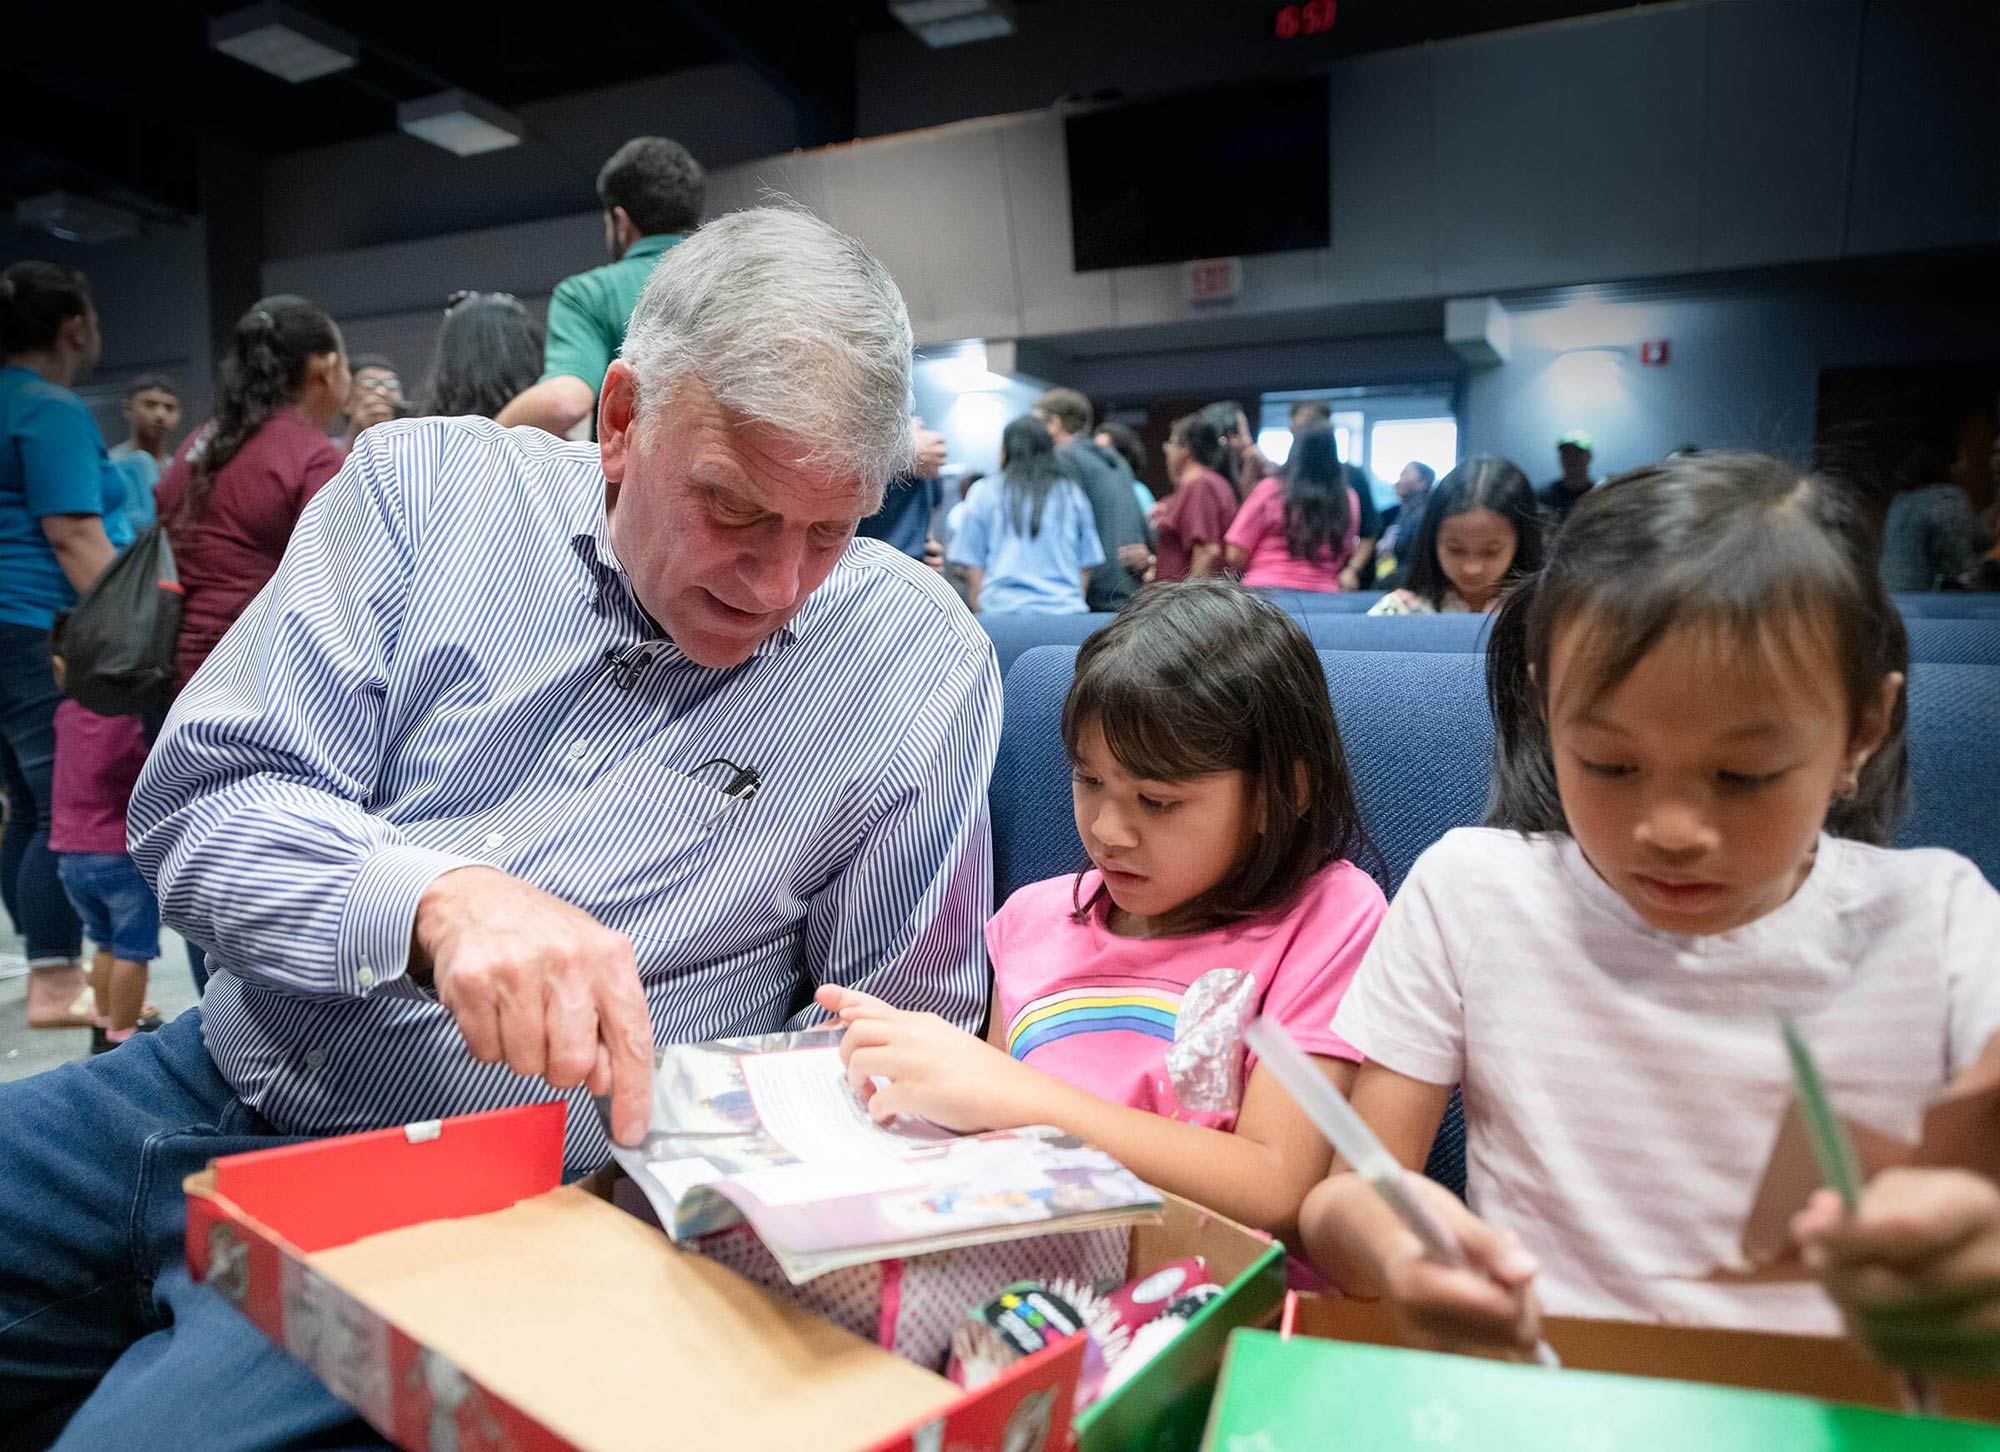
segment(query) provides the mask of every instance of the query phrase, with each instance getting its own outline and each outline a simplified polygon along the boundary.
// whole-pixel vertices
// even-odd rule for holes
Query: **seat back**
[[[2000,593],[1936,592],[1932,593],[1900,593],[1891,597],[1907,618],[1986,619],[2000,618]]]

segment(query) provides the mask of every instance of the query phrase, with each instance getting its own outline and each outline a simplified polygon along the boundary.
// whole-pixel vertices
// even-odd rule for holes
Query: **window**
[[[1454,467],[1458,459],[1458,426],[1454,417],[1384,419],[1374,423],[1370,434],[1369,469],[1375,480],[1392,487],[1405,464],[1416,461],[1429,465],[1440,478]]]

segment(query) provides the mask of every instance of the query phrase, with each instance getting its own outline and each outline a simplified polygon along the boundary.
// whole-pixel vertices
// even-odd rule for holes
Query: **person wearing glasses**
[[[431,373],[417,409],[422,415],[497,417],[508,403],[536,382],[543,362],[543,334],[525,307],[511,294],[462,290],[453,294],[447,303]]]
[[[407,409],[407,402],[398,370],[388,357],[377,354],[360,354],[351,359],[352,381],[345,405],[348,428],[345,448],[350,449],[365,430],[374,425],[403,415]]]

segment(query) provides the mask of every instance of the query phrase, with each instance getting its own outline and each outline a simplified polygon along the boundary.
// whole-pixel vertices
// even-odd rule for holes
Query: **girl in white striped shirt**
[[[1342,1166],[1307,1199],[1301,1227],[1311,1258],[1344,1290],[1397,1300],[1413,1330],[1433,1344],[1531,1348],[1543,1307],[1553,1313],[1832,1333],[1840,1316],[1816,1284],[1731,1284],[1714,1273],[1740,1261],[1743,1226],[1792,1092],[1776,1020],[1797,1016],[1843,1113],[1908,1139],[1926,1102],[1967,1075],[2000,1074],[2000,898],[1971,862],[1943,850],[1887,850],[1905,795],[1905,632],[1872,567],[1867,535],[1836,488],[1762,456],[1698,455],[1641,469],[1592,492],[1573,512],[1545,570],[1511,595],[1494,627],[1488,674],[1500,745],[1491,826],[1448,833],[1413,868],[1334,1020],[1335,1031],[1365,1054],[1351,1099],[1404,1165],[1421,1167],[1454,1083],[1463,1087],[1468,1139],[1468,1208],[1440,1187],[1421,1182],[1468,1252],[1469,1271],[1424,1262],[1416,1239]]]

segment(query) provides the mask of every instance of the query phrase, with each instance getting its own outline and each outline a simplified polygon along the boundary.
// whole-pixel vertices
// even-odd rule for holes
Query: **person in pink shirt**
[[[1253,488],[1225,535],[1225,555],[1229,569],[1240,572],[1245,586],[1337,593],[1342,588],[1341,575],[1356,547],[1360,506],[1357,495],[1347,482],[1332,429],[1322,425],[1304,430],[1296,440],[1282,476],[1265,478]]]
[[[1147,589],[1081,650],[1063,718],[1077,827],[1092,864],[1085,872],[1022,887],[987,926],[995,999],[986,1041],[931,1014],[903,1011],[850,989],[822,986],[817,1001],[846,1027],[841,1054],[877,1120],[907,1113],[965,1132],[1049,1123],[1100,1146],[1150,1183],[1282,1237],[1294,1234],[1303,1197],[1330,1165],[1330,1151],[1278,1082],[1245,1049],[1242,1029],[1259,1014],[1281,1021],[1344,1091],[1360,1057],[1328,1024],[1386,909],[1378,884],[1348,859],[1368,849],[1318,656],[1297,624],[1276,607],[1224,581],[1193,581]]]

